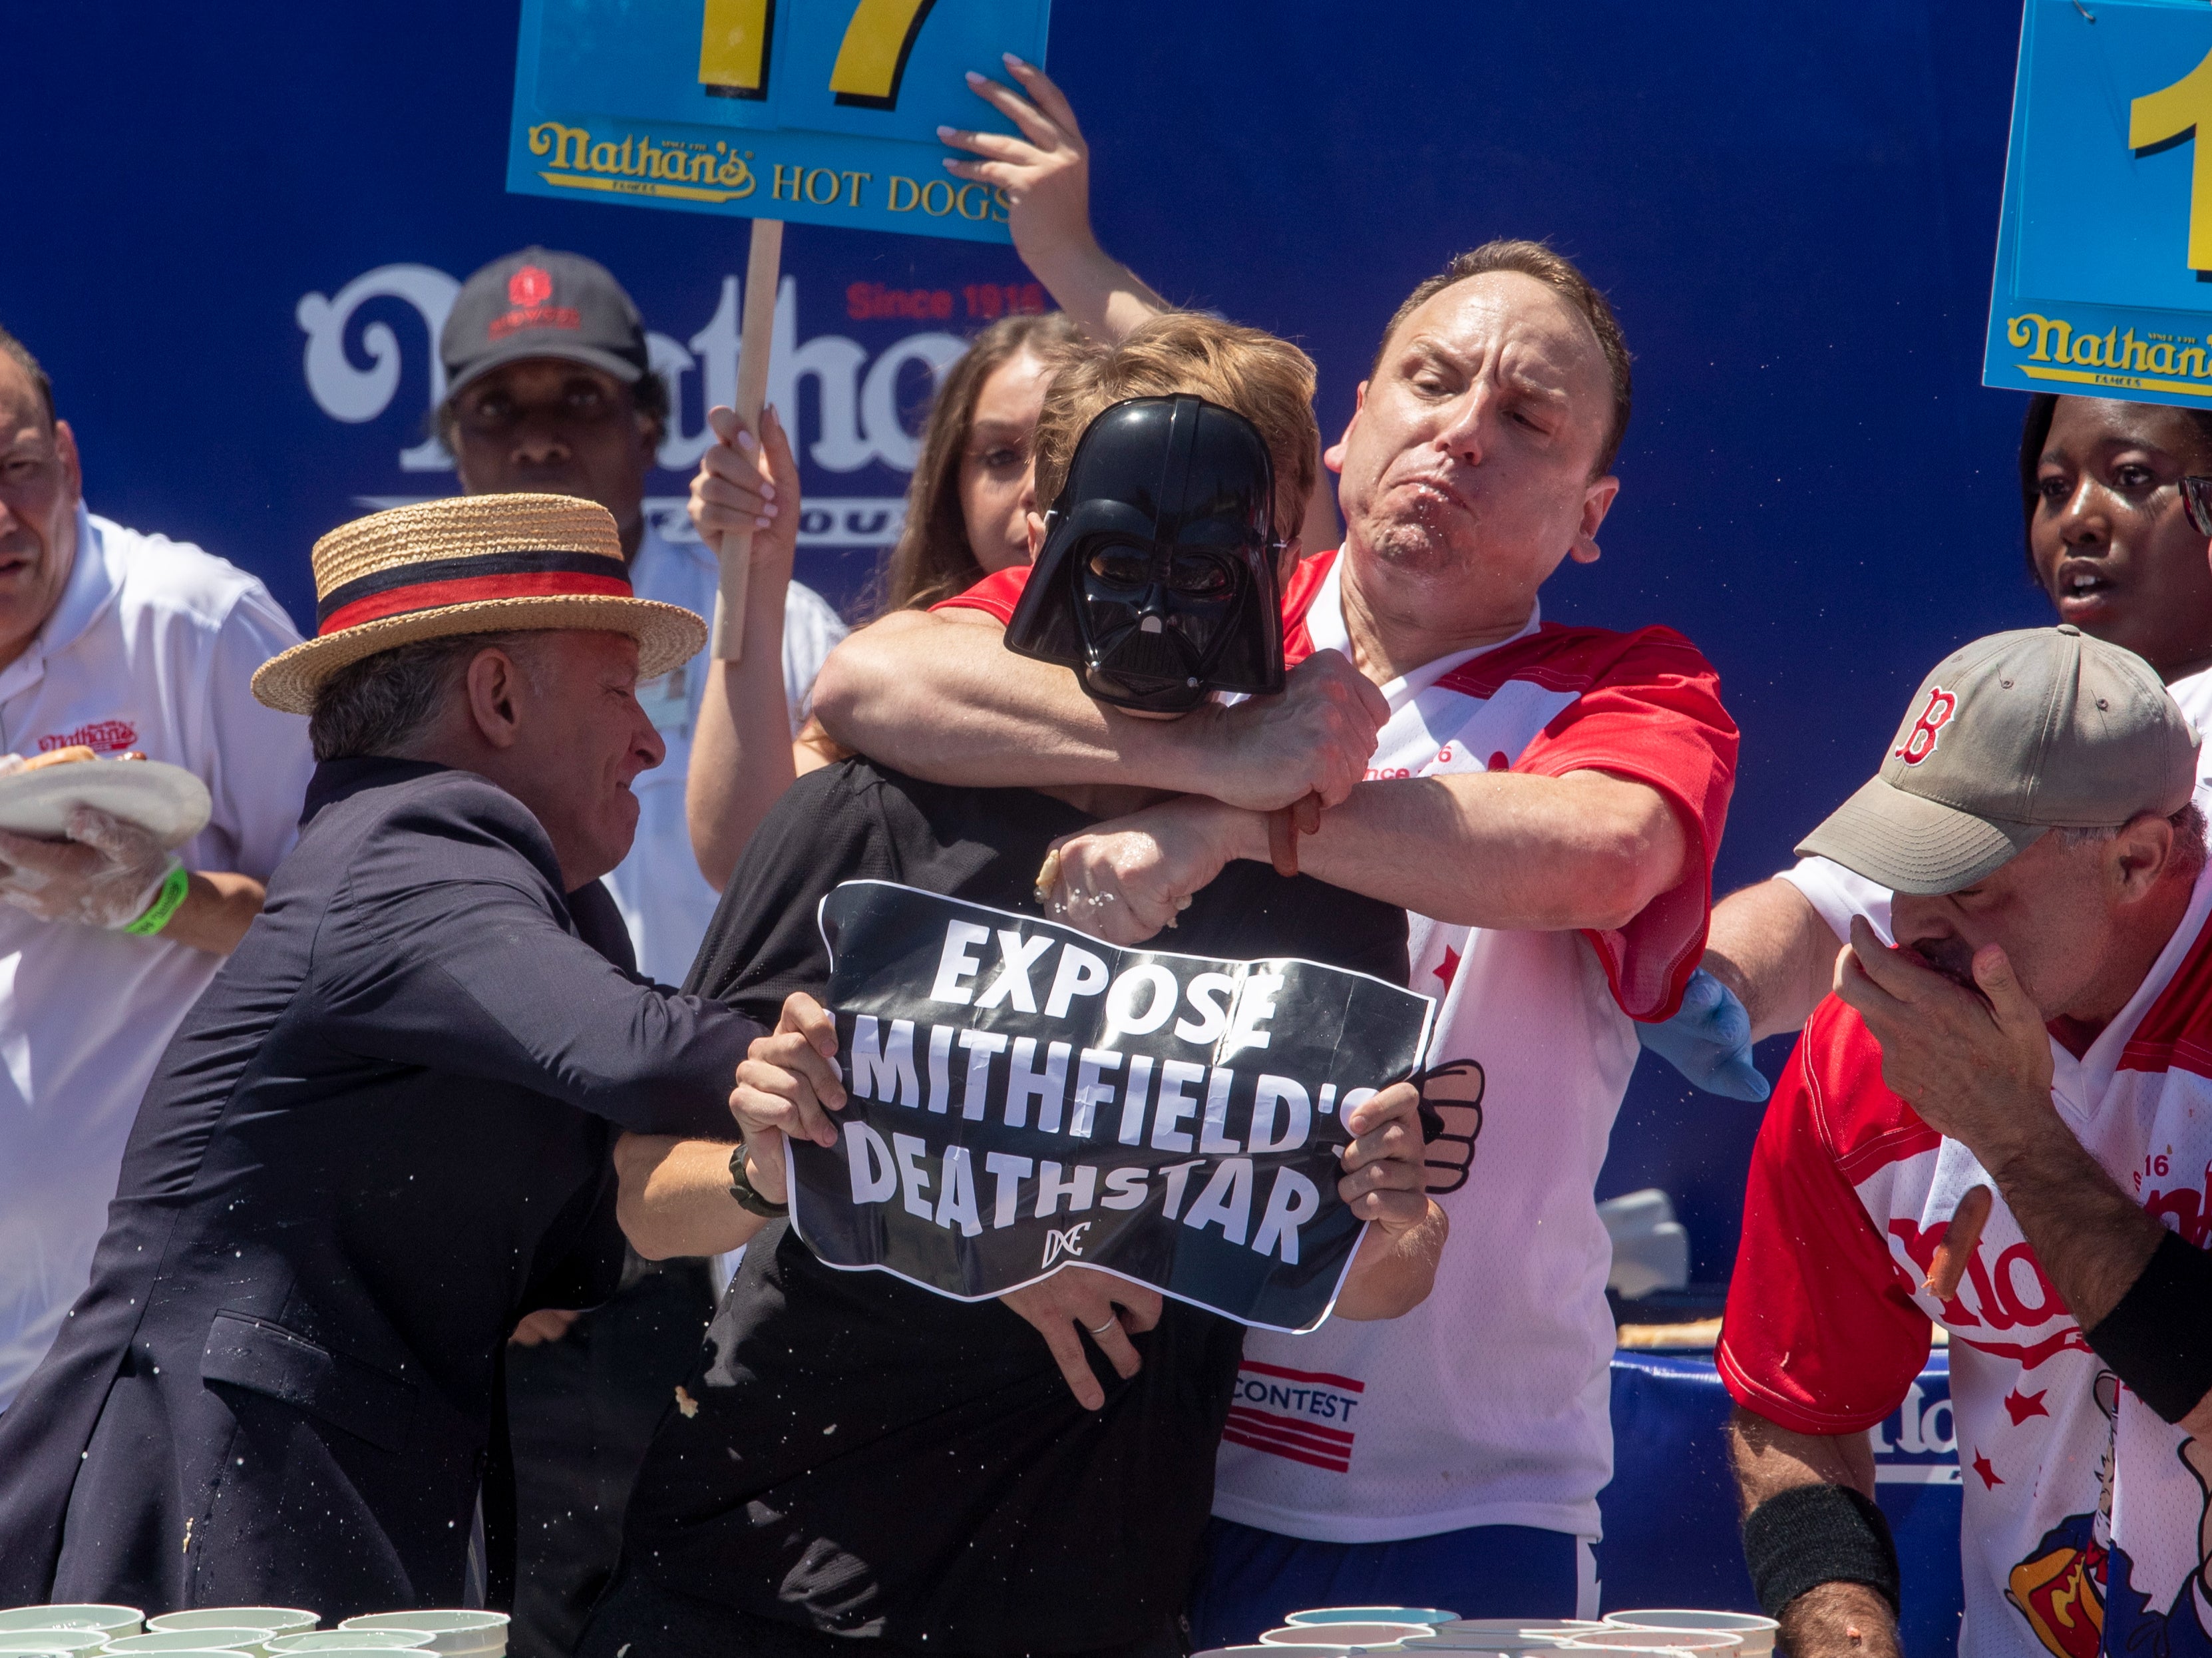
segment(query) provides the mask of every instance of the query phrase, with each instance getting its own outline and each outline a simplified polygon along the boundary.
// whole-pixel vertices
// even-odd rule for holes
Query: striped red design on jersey
[[[1222,1435],[1225,1441],[1338,1472],[1348,1472],[1350,1454],[1355,1436],[1352,1432],[1327,1429],[1244,1406],[1232,1406]]]
[[[2176,1070],[2212,1078],[2212,921],[2208,921],[2168,984],[2144,1015],[2122,1052],[2117,1069],[2152,1073]]]
[[[1340,1402],[1345,1418],[1364,1390],[1364,1381],[1332,1373],[1308,1372],[1248,1358],[1240,1362],[1236,1393],[1223,1434],[1225,1441],[1333,1472],[1347,1473],[1355,1432],[1328,1424],[1337,1417]],[[1340,1402],[1338,1394],[1356,1396]]]

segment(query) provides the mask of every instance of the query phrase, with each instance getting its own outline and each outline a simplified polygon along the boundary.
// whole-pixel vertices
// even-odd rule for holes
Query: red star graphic
[[[1996,1484],[2005,1483],[1996,1473],[1985,1454],[1978,1450],[1972,1464],[1973,1470],[1984,1482],[1985,1489],[1993,1489]]]
[[[2024,1395],[2015,1388],[2005,1397],[2002,1402],[2015,1427],[2033,1415],[2048,1417],[2049,1413],[2044,1403],[2047,1390]]]
[[[1462,958],[1459,953],[1447,946],[1442,964],[1435,970],[1435,975],[1447,989],[1450,986]]]

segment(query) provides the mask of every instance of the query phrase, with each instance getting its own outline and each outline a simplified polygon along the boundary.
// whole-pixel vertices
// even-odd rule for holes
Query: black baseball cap
[[[636,383],[649,369],[648,349],[641,315],[628,294],[605,267],[586,257],[532,247],[495,260],[471,275],[458,294],[441,335],[440,348],[450,394],[498,367],[520,360],[550,357],[580,363],[601,369],[626,385]]]

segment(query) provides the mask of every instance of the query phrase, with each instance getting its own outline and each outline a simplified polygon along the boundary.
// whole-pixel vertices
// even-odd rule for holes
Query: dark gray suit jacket
[[[622,1258],[609,1152],[619,1128],[734,1138],[726,1102],[734,1066],[760,1027],[715,1004],[653,986],[635,975],[618,914],[597,882],[564,898],[551,845],[528,809],[478,775],[411,762],[360,759],[323,765],[311,783],[301,840],[270,881],[268,906],[170,1043],[142,1105],[92,1276],[58,1342],[0,1423],[0,1603],[89,1600],[157,1609],[257,1604],[309,1607],[330,1620],[368,1610],[459,1604],[472,1513],[494,1450],[501,1349],[518,1316],[543,1306],[586,1306],[613,1292]],[[485,1487],[488,1517],[501,1511],[496,1478]]]

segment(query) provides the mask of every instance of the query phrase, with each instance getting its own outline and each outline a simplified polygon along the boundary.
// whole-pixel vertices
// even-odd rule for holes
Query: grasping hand
[[[848,1099],[836,1058],[837,1043],[833,1018],[809,995],[797,991],[787,997],[776,1030],[750,1044],[746,1059],[739,1064],[729,1104],[744,1139],[748,1180],[763,1198],[779,1204],[788,1203],[782,1152],[786,1136],[834,1149],[839,1137],[829,1113],[842,1109]]]
[[[1103,824],[1055,844],[1037,878],[1040,900],[1046,915],[1117,946],[1140,943],[1171,924],[1194,893],[1214,880],[1229,859],[1225,817],[1235,810],[1200,796],[1182,796]]]
[[[1076,1399],[1086,1411],[1102,1409],[1105,1398],[1083,1345],[1085,1337],[1096,1343],[1124,1380],[1135,1375],[1142,1362],[1128,1335],[1151,1330],[1159,1320],[1163,1297],[1155,1290],[1087,1267],[1071,1265],[1041,1281],[1000,1296],[999,1300],[1040,1332]]]
[[[171,854],[145,829],[89,806],[79,805],[71,811],[64,840],[46,840],[0,831],[0,899],[46,922],[64,921],[106,930],[124,926],[148,910],[171,866]]]
[[[1345,1173],[1339,1181],[1338,1192],[1358,1218],[1375,1222],[1378,1229],[1395,1235],[1426,1222],[1432,1205],[1427,1196],[1419,1089],[1411,1081],[1392,1084],[1363,1101],[1343,1117],[1344,1125],[1355,1137],[1339,1155]]]
[[[2043,1015],[2028,999],[2002,948],[1991,943],[1975,953],[1971,969],[1980,996],[1923,965],[1906,952],[1885,947],[1863,917],[1853,918],[1850,945],[1838,955],[1835,993],[1859,1013],[1882,1050],[1884,1082],[1936,1131],[1966,1145],[1985,1168],[1995,1168],[2008,1146],[2039,1128],[2057,1125],[2050,1095],[2054,1066]]]
[[[762,412],[760,437],[745,429],[732,409],[718,405],[707,411],[715,438],[702,454],[690,490],[689,513],[695,527],[710,548],[718,549],[724,534],[741,532],[751,533],[750,567],[755,572],[787,582],[794,553],[800,503],[799,472],[787,436],[773,406]]]
[[[1204,789],[1226,803],[1257,812],[1277,810],[1313,792],[1325,807],[1337,806],[1363,778],[1391,710],[1381,691],[1340,651],[1317,651],[1290,671],[1284,693],[1208,710],[1200,716],[1216,721]]]

